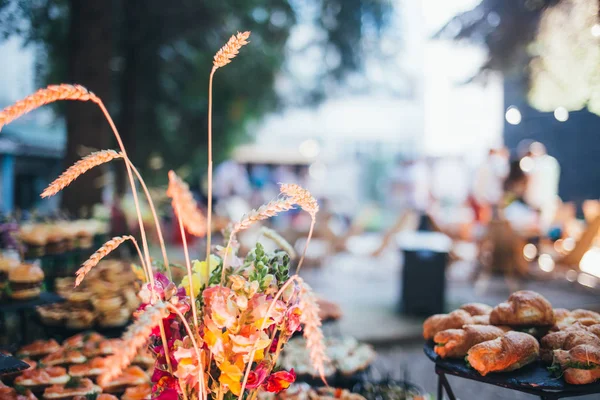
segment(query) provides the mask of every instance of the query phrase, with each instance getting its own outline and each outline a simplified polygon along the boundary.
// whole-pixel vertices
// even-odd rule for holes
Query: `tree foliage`
[[[146,175],[151,183],[157,184],[166,181],[166,169],[176,169],[189,178],[199,178],[203,172],[206,156],[207,98],[208,78],[214,53],[223,45],[231,34],[243,30],[252,30],[251,43],[235,61],[235,66],[222,68],[215,76],[214,107],[214,144],[217,161],[222,160],[234,143],[251,133],[249,123],[282,104],[274,89],[274,84],[284,65],[286,42],[298,18],[299,6],[310,3],[316,10],[314,25],[325,33],[324,45],[338,52],[342,62],[319,77],[341,79],[349,71],[360,69],[362,51],[361,40],[366,22],[381,28],[391,7],[389,0],[316,0],[308,2],[300,0],[220,0],[206,1],[110,0],[101,4],[112,8],[112,39],[113,53],[109,61],[112,83],[110,105],[131,157],[142,170],[156,172]],[[74,5],[82,0],[0,0],[0,30],[4,36],[19,35],[38,47],[37,78],[40,85],[71,80],[69,36],[72,32],[69,27]],[[315,101],[324,98],[323,87],[317,84],[303,99]],[[96,91],[93,82],[88,82],[89,90]]]

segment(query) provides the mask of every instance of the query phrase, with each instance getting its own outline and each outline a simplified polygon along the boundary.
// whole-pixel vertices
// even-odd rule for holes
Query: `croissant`
[[[479,325],[490,325],[490,319],[489,315],[474,315],[476,316],[472,316],[472,324]]]
[[[555,332],[549,334],[543,337],[541,341],[541,345],[540,354],[543,361],[552,363],[554,350],[570,350],[574,347],[585,344],[600,347],[600,339],[594,334],[584,329],[580,329],[578,330],[571,330]]]
[[[423,324],[423,337],[428,340],[433,338],[437,332],[449,329],[456,329],[460,328],[464,325],[472,323],[472,316],[465,311],[459,309],[447,314],[436,314],[426,319]]]
[[[551,304],[541,295],[532,291],[517,291],[510,296],[507,302],[501,303],[492,310],[490,314],[490,324],[495,325],[524,326],[550,326],[554,325],[555,321],[554,313]]]
[[[467,359],[471,366],[484,376],[491,372],[501,372],[512,371],[522,367],[536,360],[539,354],[539,345],[536,339],[532,336],[521,332],[511,331],[498,338],[475,345],[468,352]]]
[[[461,306],[460,309],[467,311],[471,316],[489,315],[491,312],[493,308],[491,306],[481,303],[468,303]]]
[[[574,347],[568,351],[564,350],[554,350],[554,364],[559,364],[564,373],[564,378],[567,383],[574,384],[586,384],[594,382],[600,378],[600,348],[596,346],[586,344],[582,344]]]
[[[435,345],[435,352],[443,358],[463,358],[471,347],[475,345],[486,341],[495,339],[503,335],[508,328],[504,328],[488,325],[466,325],[461,329],[451,329],[442,331],[437,333],[434,338]]]

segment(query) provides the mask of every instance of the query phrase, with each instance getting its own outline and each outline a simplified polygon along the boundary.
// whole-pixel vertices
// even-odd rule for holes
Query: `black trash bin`
[[[404,263],[401,275],[401,288],[400,311],[404,314],[414,316],[426,316],[444,312],[445,302],[445,272],[451,245],[451,241],[446,235],[435,232],[412,232],[399,235],[398,240],[399,249],[403,252]]]

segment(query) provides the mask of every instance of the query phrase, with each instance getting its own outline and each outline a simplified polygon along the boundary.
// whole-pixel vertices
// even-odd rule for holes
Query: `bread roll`
[[[423,337],[428,340],[433,338],[437,332],[449,329],[457,329],[472,322],[472,318],[470,314],[463,310],[456,310],[448,314],[437,314],[427,318],[423,324]]]

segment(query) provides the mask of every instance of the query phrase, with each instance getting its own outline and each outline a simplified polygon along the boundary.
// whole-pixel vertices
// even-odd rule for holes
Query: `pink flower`
[[[302,312],[298,306],[294,306],[287,311],[286,316],[287,316],[286,323],[286,330],[288,334],[292,334],[300,329],[300,319]]]
[[[288,388],[296,379],[296,374],[292,368],[289,372],[284,370],[276,372],[270,375],[267,380],[264,386],[267,391],[274,393],[278,393]]]
[[[267,376],[267,370],[265,364],[259,364],[255,370],[251,371],[248,377],[246,388],[249,389],[253,389],[257,388],[262,385],[265,380]]]
[[[163,390],[157,397],[154,397],[154,400],[179,400],[178,392],[176,390],[168,388],[168,389]]]
[[[215,325],[220,329],[224,328],[231,329],[236,322],[239,311],[234,300],[235,295],[233,291],[226,287],[215,286],[204,290],[203,293],[207,314]]]

